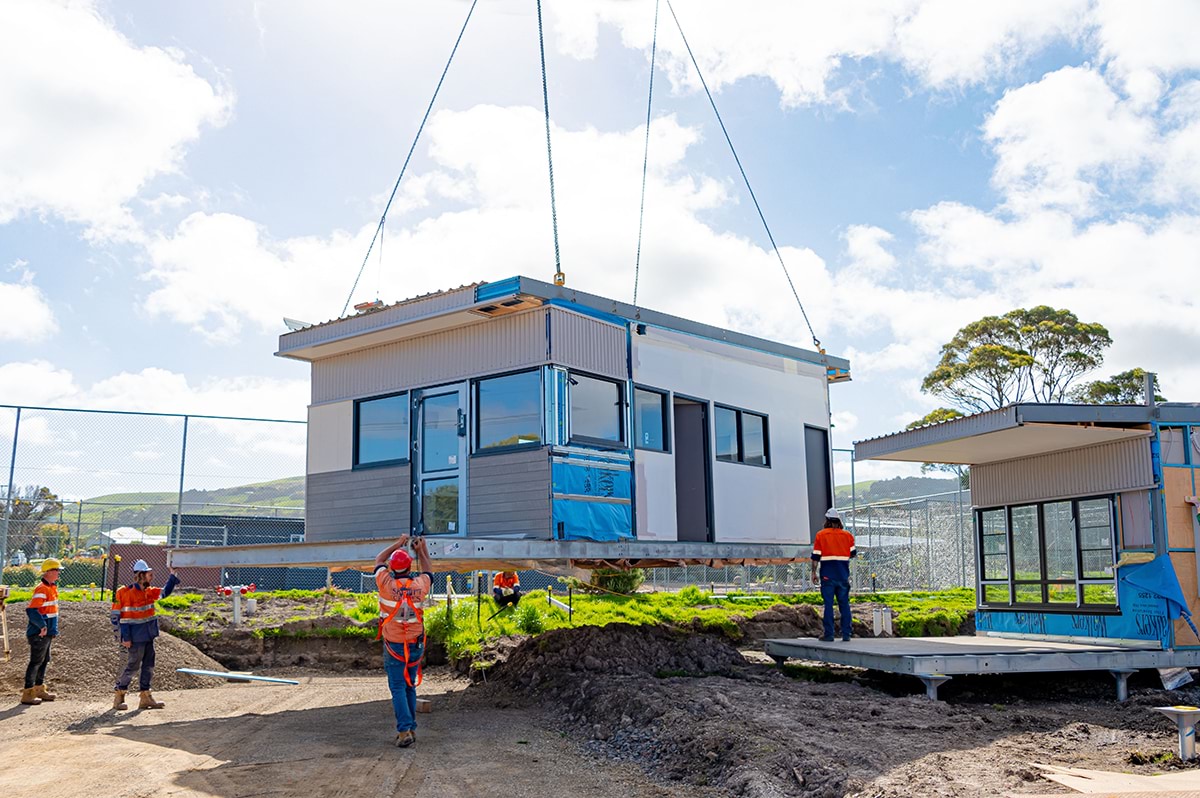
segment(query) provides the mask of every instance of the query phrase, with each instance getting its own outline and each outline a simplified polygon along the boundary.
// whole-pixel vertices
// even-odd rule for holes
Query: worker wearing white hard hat
[[[836,600],[840,616],[842,641],[850,641],[852,629],[849,599],[850,582],[849,561],[856,556],[855,537],[843,528],[841,513],[833,507],[825,513],[825,527],[818,532],[813,540],[812,563],[812,579],[819,582],[824,604],[822,641],[833,641],[835,629],[834,620],[834,604]]]
[[[155,661],[154,640],[159,633],[155,610],[155,602],[170,595],[180,581],[173,568],[164,588],[152,587],[152,568],[144,559],[138,559],[133,566],[134,582],[116,591],[110,615],[116,638],[128,651],[128,661],[115,686],[113,709],[119,710],[128,709],[124,699],[135,673],[139,675],[140,709],[161,709],[165,704],[155,700],[150,691]]]

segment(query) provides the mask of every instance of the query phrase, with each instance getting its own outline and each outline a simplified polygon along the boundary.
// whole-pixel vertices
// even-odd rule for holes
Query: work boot
[[[165,707],[164,703],[155,700],[149,690],[139,692],[140,694],[139,709],[161,709]]]
[[[116,690],[114,693],[113,709],[122,711],[129,709],[125,701],[126,691],[122,690]]]
[[[43,701],[54,701],[57,695],[48,691],[47,690],[44,685],[36,685],[34,689],[36,697],[41,699]]]
[[[35,695],[35,688],[24,688],[21,694],[20,703],[26,705],[39,705],[43,701]]]
[[[415,740],[414,734],[410,731],[406,731],[398,733],[395,743],[397,747],[405,748],[411,746]]]

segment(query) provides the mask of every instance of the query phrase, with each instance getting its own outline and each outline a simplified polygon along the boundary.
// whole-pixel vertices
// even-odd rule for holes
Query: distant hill
[[[890,500],[908,499],[935,494],[955,492],[958,487],[958,480],[954,478],[916,477],[897,477],[890,479],[859,482],[854,485],[854,497],[859,505]],[[849,506],[852,494],[850,485],[836,486],[835,492],[836,500],[839,506]]]
[[[285,517],[298,517],[304,506],[305,477],[297,476],[271,481],[211,490],[186,490],[183,494],[183,511],[225,515],[273,515],[273,508],[290,508]],[[179,499],[177,492],[141,492],[102,495],[83,500],[82,519],[85,529],[90,525],[110,529],[122,526],[131,526],[151,534],[165,534]],[[71,511],[73,505],[69,504],[64,507],[64,520],[75,522]]]

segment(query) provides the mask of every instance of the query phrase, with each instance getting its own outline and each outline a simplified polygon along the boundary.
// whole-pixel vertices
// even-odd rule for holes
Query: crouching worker
[[[170,595],[180,581],[172,568],[165,586],[161,588],[152,586],[152,568],[140,558],[133,566],[134,582],[117,590],[110,614],[115,636],[128,653],[127,665],[116,682],[113,709],[126,710],[125,696],[135,673],[139,675],[140,700],[137,709],[160,709],[165,706],[162,702],[156,701],[150,692],[155,662],[154,640],[159,634],[155,610],[155,602]]]
[[[416,687],[421,683],[425,637],[421,604],[429,594],[432,583],[432,567],[425,540],[419,536],[412,540],[411,547],[418,557],[419,573],[412,574],[412,558],[405,549],[409,544],[410,536],[404,535],[376,557],[375,576],[379,597],[380,623],[378,637],[383,639],[383,658],[395,716],[397,735],[395,743],[398,747],[408,747],[414,743],[416,726]]]
[[[504,571],[497,573],[494,577],[493,596],[499,608],[503,608],[508,605],[517,606],[521,597],[521,592],[519,578],[515,571]]]
[[[37,705],[45,701],[54,701],[57,695],[46,690],[45,681],[47,666],[51,658],[50,650],[52,642],[58,634],[58,595],[57,586],[61,565],[57,559],[49,558],[41,564],[41,581],[35,588],[26,611],[28,622],[26,634],[30,649],[30,661],[25,674],[25,680],[20,702],[27,705]]]

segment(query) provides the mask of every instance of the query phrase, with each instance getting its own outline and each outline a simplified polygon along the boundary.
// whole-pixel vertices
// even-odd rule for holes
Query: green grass
[[[87,600],[87,591],[83,589],[73,589],[65,588],[59,590],[59,598],[60,602],[81,602]],[[28,602],[32,597],[32,589],[23,588],[21,589],[12,589],[6,602],[11,605],[19,603]],[[98,588],[95,595],[99,596]],[[106,596],[111,594],[106,593]]]
[[[747,617],[776,605],[821,604],[820,594],[810,593],[791,595],[757,594],[717,598],[693,586],[676,593],[644,593],[631,596],[576,595],[573,600],[573,623],[568,621],[566,612],[547,605],[545,591],[533,591],[525,596],[517,610],[508,610],[488,620],[498,609],[491,597],[481,598],[478,619],[474,599],[460,600],[448,614],[444,604],[424,612],[428,639],[444,643],[451,658],[478,653],[485,642],[496,637],[576,626],[601,626],[616,622],[634,625],[661,624],[699,629],[737,640],[740,634],[733,616]],[[851,598],[854,603],[872,602],[890,605],[895,613],[894,624],[899,635],[954,634],[969,612],[975,608],[975,594],[970,588],[937,592],[865,594]]]

